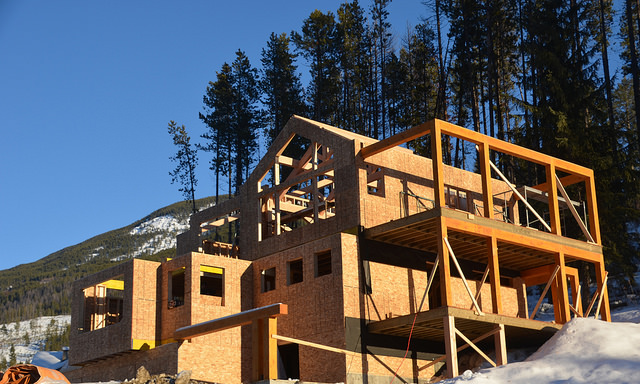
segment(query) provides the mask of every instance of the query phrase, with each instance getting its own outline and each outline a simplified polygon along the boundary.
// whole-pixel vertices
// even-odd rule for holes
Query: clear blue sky
[[[206,86],[225,61],[232,62],[239,47],[246,52],[254,66],[258,66],[260,53],[270,34],[300,30],[303,20],[315,9],[335,12],[342,1],[272,0],[240,1],[100,1],[0,0],[0,270],[35,261],[65,247],[77,244],[95,235],[127,225],[157,209],[183,199],[176,185],[171,185],[168,173],[173,166],[168,158],[176,151],[167,132],[167,124],[171,119],[185,125],[194,139],[205,130],[198,118]],[[389,7],[391,23],[399,44],[409,25],[415,26],[427,12],[420,0],[395,0]],[[200,160],[198,198],[214,194],[213,176],[207,170],[208,157]],[[368,9],[371,2],[364,0],[360,4]],[[305,73],[309,69],[301,64],[299,70]]]

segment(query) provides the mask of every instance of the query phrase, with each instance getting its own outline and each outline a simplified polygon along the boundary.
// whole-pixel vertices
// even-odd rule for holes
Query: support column
[[[275,190],[274,196],[275,202],[274,200],[275,208],[275,235],[281,235],[281,223],[280,200],[280,193],[276,188]],[[274,186],[278,186],[280,183],[280,171],[279,156],[277,156],[275,161],[274,170]]]
[[[446,357],[447,377],[452,378],[458,376],[458,369],[457,348],[455,328],[455,320],[453,316],[447,316],[443,318],[445,346]]]
[[[442,152],[441,130],[437,119],[434,123],[430,133],[431,139],[432,162],[434,186],[434,199],[436,208],[446,207],[446,202],[444,192],[444,170]]]
[[[579,291],[579,283],[577,275],[569,275],[568,277],[571,291],[572,295],[574,310],[575,308],[578,313],[582,314],[583,312],[582,304],[582,300],[577,300],[580,298],[578,297]]]
[[[478,146],[479,160],[482,184],[483,205],[484,213],[484,217],[489,218],[493,218],[493,196],[491,179],[490,153],[488,144],[484,143],[480,143]]]
[[[586,195],[588,207],[589,223],[589,230],[596,244],[602,244],[601,239],[599,225],[598,211],[597,207],[595,183],[594,178],[593,171],[591,171],[591,174],[585,182],[586,186]]]
[[[555,255],[556,263],[560,268],[556,276],[558,298],[557,299],[558,306],[554,310],[557,323],[562,324],[568,322],[571,318],[571,314],[569,304],[565,258],[565,256],[561,251]]]
[[[315,173],[318,167],[318,143],[313,141],[312,146],[313,153],[312,156],[312,170],[315,172],[312,172],[312,192],[311,194],[313,202],[313,222],[317,223],[319,219],[319,204],[318,177]]]
[[[610,307],[609,305],[608,290],[606,286],[602,291],[602,301],[600,311],[601,319],[609,322],[611,321]],[[598,289],[599,292],[603,286],[605,275],[605,268],[604,261],[596,263],[596,274]]]
[[[277,363],[277,340],[270,336],[277,334],[277,318],[272,317],[255,320],[252,323],[253,355],[253,381],[268,380],[275,380],[278,378]]]
[[[490,271],[491,279],[492,311],[496,314],[503,314],[501,290],[500,271],[499,265],[497,241],[496,237],[493,236],[487,240],[488,252],[488,262]]]
[[[439,216],[436,220],[436,230],[439,264],[441,296],[442,306],[449,306],[453,305],[453,300],[451,288],[450,259],[448,249],[444,241],[445,237],[447,237],[447,231],[446,220],[443,216]]]
[[[546,179],[548,187],[548,200],[550,220],[551,233],[561,235],[561,225],[559,213],[558,195],[556,174],[555,165],[553,163],[546,165]]]
[[[508,363],[506,341],[505,328],[504,324],[497,324],[498,332],[494,335],[494,339],[496,359],[496,365],[500,366],[501,365],[505,365]]]

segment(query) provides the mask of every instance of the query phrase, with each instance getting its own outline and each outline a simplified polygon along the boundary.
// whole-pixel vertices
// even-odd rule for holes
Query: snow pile
[[[16,323],[0,324],[0,361],[3,358],[9,361],[11,346],[14,346],[17,362],[29,362],[38,351],[44,348],[47,336],[47,332],[52,330],[58,334],[62,333],[66,327],[70,325],[71,315],[60,315],[58,316],[45,316]]]
[[[51,369],[60,370],[68,366],[68,360],[63,351],[37,351],[31,360],[31,364]]]
[[[640,324],[630,323],[612,323],[591,319],[576,318],[568,323],[535,353],[525,361],[491,369],[485,369],[475,373],[466,370],[461,376],[441,382],[451,384],[487,384],[518,383],[555,384],[604,383],[611,384],[640,383]],[[626,316],[640,320],[640,309],[628,309]]]

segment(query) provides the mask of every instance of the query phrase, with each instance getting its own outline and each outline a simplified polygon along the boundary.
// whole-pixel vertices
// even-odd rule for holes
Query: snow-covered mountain
[[[180,202],[159,209],[145,217],[129,225],[93,237],[76,245],[70,246],[47,256],[33,263],[20,265],[7,270],[0,271],[0,324],[12,321],[32,318],[44,313],[55,315],[70,313],[70,288],[73,281],[100,271],[132,258],[143,258],[153,260],[159,260],[174,256],[171,250],[176,247],[176,236],[187,229],[192,206],[187,202]],[[196,200],[197,209],[202,210],[213,205],[215,198],[210,197]]]

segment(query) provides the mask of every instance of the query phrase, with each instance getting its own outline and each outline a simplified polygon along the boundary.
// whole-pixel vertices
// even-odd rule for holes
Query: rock
[[[140,384],[143,384],[148,382],[151,378],[151,376],[147,369],[143,366],[140,366],[137,370],[136,374],[136,378],[135,381]]]
[[[189,384],[191,376],[191,371],[189,370],[186,370],[179,372],[175,380],[175,384]]]

